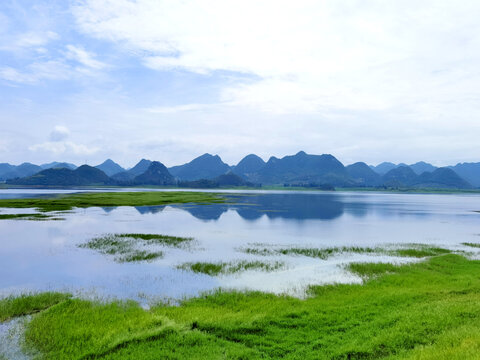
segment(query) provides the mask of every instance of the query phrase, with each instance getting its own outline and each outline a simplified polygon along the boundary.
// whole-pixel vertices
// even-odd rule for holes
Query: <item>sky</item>
[[[346,165],[361,160],[373,165],[385,161],[412,163],[424,160],[439,166],[480,160],[480,1],[408,0],[309,1],[257,0],[170,0],[83,0],[79,1],[1,0],[0,8],[0,161],[8,163],[65,161],[95,165],[110,157],[123,166],[132,166],[142,158],[161,161],[168,166],[182,164],[206,152],[220,155],[225,162],[235,165],[245,154],[254,153],[267,160],[271,156],[281,157],[302,150],[314,154],[331,153]]]

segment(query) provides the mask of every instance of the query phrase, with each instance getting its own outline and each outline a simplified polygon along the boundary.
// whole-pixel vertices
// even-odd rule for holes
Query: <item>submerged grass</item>
[[[189,270],[197,273],[201,273],[213,276],[223,274],[232,274],[250,270],[257,270],[270,272],[271,271],[275,271],[284,268],[286,265],[282,262],[278,262],[244,261],[223,262],[213,263],[205,262],[185,263],[177,267],[178,269]]]
[[[240,248],[239,251],[249,254],[262,256],[285,255],[294,255],[305,256],[325,260],[332,256],[342,253],[375,254],[392,256],[409,257],[421,258],[440,255],[450,253],[450,250],[421,244],[408,244],[409,247],[392,249],[376,247],[340,247],[318,248],[299,248],[295,247],[275,249],[276,248],[256,247]]]
[[[81,248],[87,248],[95,250],[106,255],[115,255],[114,260],[121,263],[127,262],[152,261],[164,257],[164,252],[151,248],[152,245],[160,245],[172,247],[180,247],[192,242],[194,238],[184,237],[179,237],[156,234],[127,233],[125,234],[110,234],[100,237],[94,238],[85,243],[78,245]]]
[[[179,306],[156,306],[147,311],[132,302],[101,303],[82,300],[66,300],[33,317],[26,329],[25,340],[28,347],[40,351],[45,359],[276,359],[469,359],[479,359],[480,348],[480,261],[467,259],[456,254],[445,254],[423,262],[399,266],[388,264],[354,264],[350,269],[368,280],[362,285],[335,285],[310,287],[311,296],[305,300],[256,292],[246,293],[220,291],[184,302]]]
[[[33,294],[25,294],[15,297],[12,296],[0,299],[0,323],[15,317],[22,316],[34,313],[48,308],[71,297],[71,294],[66,294],[51,292],[45,292],[47,293]]]
[[[214,193],[190,192],[169,192],[152,191],[148,192],[116,192],[63,194],[51,197],[28,198],[22,199],[0,199],[0,208],[35,208],[42,212],[55,211],[70,210],[75,207],[79,208],[96,207],[131,206],[147,206],[164,205],[178,203],[215,203],[224,202],[226,198]]]

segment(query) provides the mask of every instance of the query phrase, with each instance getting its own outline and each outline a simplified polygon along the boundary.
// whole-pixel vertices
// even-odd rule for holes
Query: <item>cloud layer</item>
[[[477,19],[480,3],[473,1],[347,1],[256,1],[228,2],[217,0],[176,2],[152,0],[81,0],[69,4],[44,2],[32,10],[35,20],[41,14],[44,20],[28,22],[19,15],[27,6],[0,5],[1,15],[10,21],[0,31],[0,52],[7,55],[0,65],[0,86],[8,95],[9,105],[0,114],[5,129],[15,133],[14,123],[23,122],[33,131],[24,137],[36,143],[28,147],[31,151],[45,150],[71,161],[87,154],[99,161],[104,157],[122,158],[131,164],[141,157],[151,157],[169,164],[179,163],[205,152],[219,152],[227,161],[235,162],[248,152],[255,152],[265,157],[295,152],[301,149],[315,153],[331,152],[347,163],[360,160],[375,162],[386,160],[411,162],[424,159],[439,164],[480,160],[480,146],[475,136],[480,129],[480,75],[477,64],[480,59],[480,24]],[[88,144],[84,150],[72,145],[61,147],[47,134],[60,121],[70,128],[69,141],[62,142]],[[37,155],[24,153],[7,145],[12,159]]]

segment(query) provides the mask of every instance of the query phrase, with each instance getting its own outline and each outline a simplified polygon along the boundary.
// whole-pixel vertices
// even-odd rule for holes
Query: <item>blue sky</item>
[[[270,155],[281,156],[303,150],[312,153],[331,153],[347,164],[360,160],[370,163],[389,161],[409,163],[424,160],[440,165],[480,160],[480,101],[480,71],[480,25],[477,18],[480,8],[477,1],[328,1],[178,1],[141,0],[27,1],[3,0],[0,5],[0,163],[65,161],[96,164],[109,157],[125,166],[131,166],[141,158],[159,160],[170,166],[185,162],[205,152],[216,153],[232,165],[251,152],[268,159]]]

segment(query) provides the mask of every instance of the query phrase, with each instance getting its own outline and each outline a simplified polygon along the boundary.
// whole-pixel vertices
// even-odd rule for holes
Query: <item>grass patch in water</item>
[[[158,234],[151,234],[129,233],[124,234],[115,234],[116,237],[121,238],[132,238],[138,240],[143,240],[143,243],[150,244],[155,244],[174,247],[180,247],[189,243],[193,241],[193,237],[182,237],[170,236]]]
[[[185,301],[179,306],[158,306],[146,311],[133,302],[104,303],[81,300],[67,300],[38,314],[26,325],[25,340],[28,347],[40,351],[44,359],[159,359],[353,359],[478,359],[480,347],[480,261],[467,259],[454,253],[430,258],[424,262],[398,266],[387,264],[358,264],[350,269],[370,279],[363,284],[347,285],[313,286],[306,300],[257,292],[242,293],[220,291]]]
[[[24,294],[15,297],[11,296],[0,299],[0,322],[3,322],[15,317],[31,314],[48,308],[71,297],[71,295],[67,294],[51,292],[44,292],[46,293],[34,294]]]
[[[0,214],[0,220],[31,220],[35,221],[50,220],[63,220],[63,218],[53,217],[54,216],[38,213],[26,213],[24,214]]]
[[[152,191],[148,192],[121,192],[87,193],[65,194],[50,197],[29,198],[21,199],[0,199],[0,208],[35,208],[42,212],[69,210],[75,208],[126,206],[149,206],[173,204],[184,203],[218,203],[225,202],[226,198],[214,193],[190,192],[171,192]]]
[[[326,259],[336,254],[341,253],[378,253],[379,249],[372,248],[352,247],[333,247],[331,248],[292,248],[280,249],[276,251],[280,254],[287,255],[299,255],[316,258]]]
[[[162,251],[158,251],[152,252],[154,251],[140,250],[134,250],[130,252],[117,258],[119,262],[135,262],[148,261],[146,262],[152,261],[156,259],[161,258],[165,255]]]
[[[201,273],[213,276],[224,274],[232,274],[250,270],[255,270],[271,272],[284,268],[285,264],[282,262],[276,262],[246,261],[233,261],[231,262],[223,262],[213,263],[205,262],[185,263],[177,267],[178,269],[189,270],[197,273]]]
[[[94,238],[85,243],[78,245],[81,248],[87,248],[95,250],[105,255],[115,255],[114,260],[121,263],[126,262],[152,261],[159,258],[163,257],[164,253],[156,249],[148,248],[152,246],[159,245],[173,247],[180,247],[192,242],[194,238],[177,237],[158,234],[146,234],[132,233],[130,234],[111,234],[100,237]]]
[[[285,255],[294,255],[305,256],[325,260],[334,255],[344,253],[371,254],[394,256],[420,258],[445,254],[451,252],[451,250],[419,244],[408,244],[409,247],[403,248],[392,249],[376,247],[341,247],[319,248],[299,248],[295,247],[278,249],[260,248],[251,247],[247,248],[240,248],[239,251],[249,254],[262,256]]]
[[[480,248],[480,243],[476,243],[464,242],[465,243],[460,243],[463,245],[476,248]]]
[[[425,257],[436,256],[444,254],[451,253],[451,251],[447,249],[437,247],[421,246],[419,247],[407,248],[403,249],[399,249],[391,250],[392,255],[395,255],[403,257],[410,257],[421,258]]]

